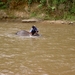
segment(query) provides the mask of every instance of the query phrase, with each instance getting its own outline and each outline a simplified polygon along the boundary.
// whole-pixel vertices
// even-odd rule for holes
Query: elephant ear
[[[22,31],[18,31],[16,34],[16,35],[23,36],[29,36],[29,32],[24,30],[20,30]]]

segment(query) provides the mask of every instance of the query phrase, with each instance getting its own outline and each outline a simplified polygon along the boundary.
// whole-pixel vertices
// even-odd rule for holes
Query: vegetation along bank
[[[0,0],[0,20],[5,19],[21,19],[36,18],[46,20],[75,20],[75,0]]]

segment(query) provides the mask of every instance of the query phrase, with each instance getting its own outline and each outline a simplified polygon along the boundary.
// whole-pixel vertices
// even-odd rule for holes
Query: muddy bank
[[[70,24],[68,25],[73,24],[71,25],[75,24],[75,21],[71,21],[65,20],[44,20],[43,23],[48,22],[46,23],[57,24]]]
[[[62,20],[45,20],[33,18],[29,19],[16,18],[15,19],[11,18],[2,18],[4,19],[0,19],[0,22],[14,22],[27,23],[35,23],[39,22],[44,23],[57,24],[63,24],[74,25],[75,23],[75,21]]]
[[[13,22],[18,21],[18,22],[21,21],[23,19],[28,19],[30,15],[29,14],[29,13],[24,12],[26,11],[13,10],[0,10],[0,21],[15,21]]]

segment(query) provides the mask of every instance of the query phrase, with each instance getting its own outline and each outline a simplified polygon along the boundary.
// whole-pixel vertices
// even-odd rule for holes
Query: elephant
[[[29,34],[31,33],[25,30],[20,30],[22,31],[18,31],[16,34],[16,35],[21,36],[29,36],[32,34]],[[39,36],[39,34],[37,33],[34,35],[31,36]]]

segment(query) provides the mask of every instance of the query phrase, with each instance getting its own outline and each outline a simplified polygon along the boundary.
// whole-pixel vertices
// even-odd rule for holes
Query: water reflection
[[[75,43],[75,26],[63,25],[58,25],[54,24],[52,25],[48,23],[36,23],[36,24],[40,31],[41,37],[28,37],[14,35],[16,34],[14,33],[22,29],[23,30],[27,29],[26,30],[30,29],[33,24],[17,23],[9,23],[7,22],[3,23],[4,22],[0,23],[0,75],[75,75]]]

